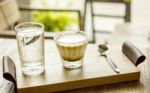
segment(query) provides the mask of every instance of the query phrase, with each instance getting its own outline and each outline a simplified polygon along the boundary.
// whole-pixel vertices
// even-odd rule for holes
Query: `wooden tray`
[[[108,84],[122,82],[127,81],[138,80],[140,76],[140,72],[139,71],[121,51],[120,49],[111,49],[116,51],[111,51],[111,54],[112,58],[118,66],[121,72],[119,74],[115,73],[109,65],[104,57],[99,56],[96,45],[93,45],[89,44],[87,49],[82,68],[71,70],[66,69],[62,66],[59,55],[56,48],[55,44],[51,42],[50,42],[46,44],[45,49],[46,52],[45,73],[39,76],[33,77],[27,77],[21,74],[20,65],[17,63],[17,82],[18,92],[21,93],[45,93],[59,91],[74,89],[79,88],[88,87],[92,86]]]

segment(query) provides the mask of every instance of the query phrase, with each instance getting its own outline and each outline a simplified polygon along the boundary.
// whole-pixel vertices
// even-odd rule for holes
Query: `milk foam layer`
[[[67,35],[63,36],[58,39],[59,42],[70,43],[76,43],[81,42],[86,40],[87,39],[83,36],[79,34],[75,35]]]

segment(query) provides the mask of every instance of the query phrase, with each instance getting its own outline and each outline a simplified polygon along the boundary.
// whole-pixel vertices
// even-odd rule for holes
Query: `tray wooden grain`
[[[45,67],[45,71],[46,72],[41,75],[34,77],[30,77],[24,76],[21,72],[20,64],[18,62],[20,61],[16,61],[17,67],[17,81],[18,93],[47,93],[51,92],[67,90],[79,88],[94,86],[108,84],[122,82],[128,81],[137,80],[140,78],[140,72],[121,51],[120,49],[111,49],[116,51],[111,51],[111,54],[112,58],[118,66],[120,70],[120,73],[118,74],[114,72],[107,62],[107,60],[103,57],[99,56],[96,45],[92,44],[89,44],[85,55],[83,64],[82,68],[71,70],[66,69],[62,66],[58,51],[54,43],[55,42],[47,42],[45,46],[46,56]],[[15,57],[15,60],[18,60],[17,57]]]

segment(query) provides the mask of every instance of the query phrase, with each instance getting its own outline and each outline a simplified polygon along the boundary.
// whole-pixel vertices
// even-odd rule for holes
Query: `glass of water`
[[[44,65],[45,61],[44,52],[44,25],[40,23],[32,22],[25,22],[20,24],[15,27],[16,33],[17,42],[18,46],[19,54],[21,62],[22,70],[23,74],[30,76],[33,76],[38,75],[44,72],[44,67],[45,69]]]

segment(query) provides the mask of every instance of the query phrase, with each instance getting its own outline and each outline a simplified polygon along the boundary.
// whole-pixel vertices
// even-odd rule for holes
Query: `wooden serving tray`
[[[47,42],[45,47],[46,54],[45,52],[46,57],[45,66],[45,71],[46,72],[41,75],[34,77],[29,77],[25,76],[21,73],[20,66],[21,65],[17,65],[17,81],[18,93],[47,93],[51,92],[67,90],[79,88],[88,87],[92,86],[108,84],[122,82],[136,80],[138,80],[140,76],[140,72],[121,51],[120,49],[111,49],[116,51],[111,51],[111,54],[112,58],[118,66],[120,70],[119,74],[113,71],[112,69],[107,62],[107,60],[103,57],[99,56],[96,45],[89,44],[85,55],[83,64],[82,68],[71,70],[66,69],[62,66],[59,54],[56,47],[54,43],[50,42]]]

